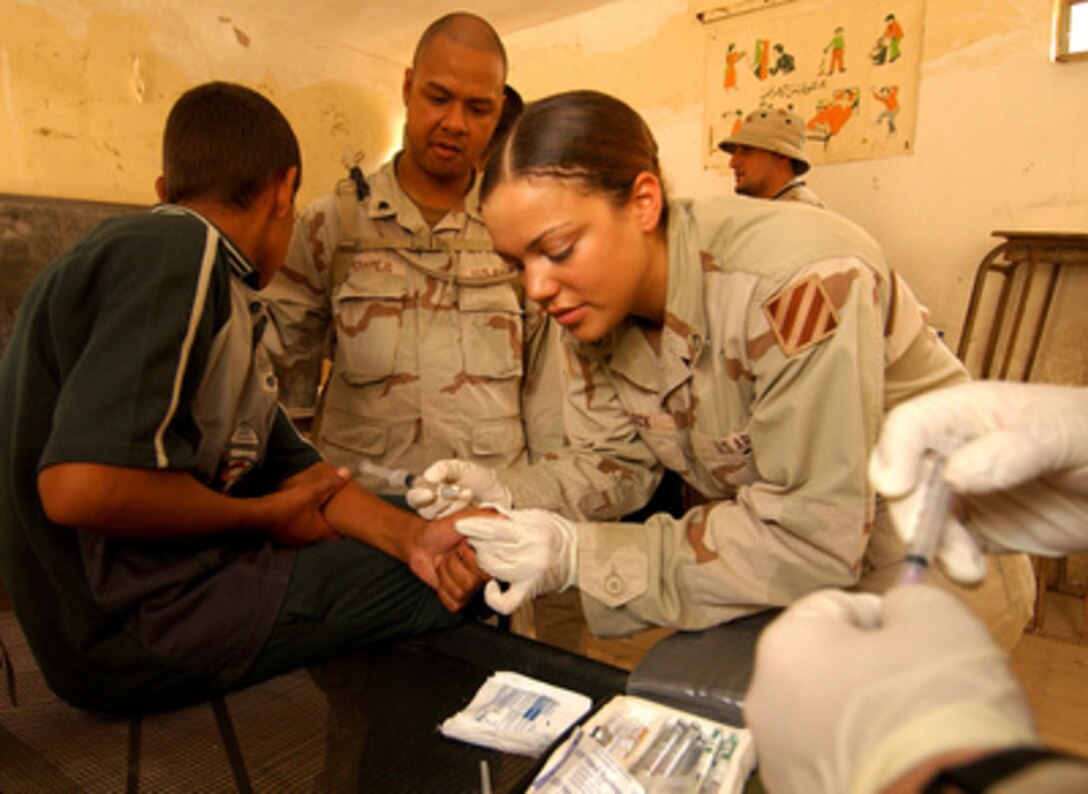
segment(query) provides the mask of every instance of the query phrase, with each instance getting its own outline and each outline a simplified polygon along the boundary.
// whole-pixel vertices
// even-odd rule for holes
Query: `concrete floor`
[[[1088,758],[1088,643],[1076,639],[1084,614],[1084,600],[1051,594],[1048,599],[1044,634],[1026,633],[1012,652],[1012,668],[1026,691],[1044,741],[1056,748]]]

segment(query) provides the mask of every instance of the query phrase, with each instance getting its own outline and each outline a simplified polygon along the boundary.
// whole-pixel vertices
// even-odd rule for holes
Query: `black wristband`
[[[983,794],[994,784],[1038,762],[1055,758],[1067,758],[1064,754],[1046,748],[1036,747],[1016,747],[993,753],[965,764],[944,768],[932,778],[922,790],[922,794],[948,794],[952,792],[959,794]]]

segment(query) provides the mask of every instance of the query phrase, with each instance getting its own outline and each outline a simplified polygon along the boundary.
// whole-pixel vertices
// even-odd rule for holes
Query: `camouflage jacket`
[[[298,221],[285,266],[264,292],[282,344],[272,354],[281,382],[281,399],[295,417],[317,408],[312,435],[320,452],[334,465],[348,466],[364,486],[385,494],[403,491],[376,478],[356,474],[361,460],[416,473],[435,459],[458,457],[500,469],[521,464],[561,443],[558,342],[553,326],[535,303],[525,300],[515,272],[495,254],[479,213],[478,185],[431,230],[398,183],[392,161],[370,177],[371,195],[362,202],[330,195],[311,203]],[[318,393],[324,358],[332,359],[327,383]]]
[[[649,460],[677,471],[707,501],[678,518],[657,514],[645,525],[584,521],[579,524],[579,585],[590,626],[597,635],[624,634],[655,624],[695,629],[717,624],[769,605],[784,605],[820,586],[853,586],[868,567],[897,563],[903,551],[884,521],[875,521],[875,498],[865,472],[885,411],[912,394],[968,379],[965,370],[934,334],[907,286],[888,266],[878,246],[864,232],[837,214],[798,204],[728,198],[702,205],[672,204],[668,235],[669,271],[665,326],[657,330],[628,321],[600,342],[585,345],[565,335],[568,358],[567,430],[571,446],[537,466],[534,478],[506,476],[520,507],[535,493],[552,501],[548,506],[576,517],[613,519],[615,495],[644,475]]]

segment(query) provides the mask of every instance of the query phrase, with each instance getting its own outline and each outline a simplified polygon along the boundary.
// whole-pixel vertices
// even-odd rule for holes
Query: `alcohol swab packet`
[[[592,702],[588,696],[558,687],[510,671],[498,671],[486,680],[467,707],[444,721],[439,727],[442,735],[472,744],[511,753],[538,757],[590,710]]]

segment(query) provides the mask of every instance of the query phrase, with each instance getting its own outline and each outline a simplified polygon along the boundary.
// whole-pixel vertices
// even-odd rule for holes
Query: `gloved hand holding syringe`
[[[910,546],[923,543],[913,536],[927,505],[946,503],[944,520],[927,526],[936,534],[935,554],[944,573],[959,584],[977,584],[986,576],[985,554],[1023,552],[1054,557],[1084,548],[1084,527],[1088,525],[1088,390],[1078,387],[987,381],[978,381],[936,390],[897,406],[886,418],[869,464],[870,481],[882,498],[899,536]],[[952,490],[949,501],[929,494],[932,487]],[[931,464],[936,457],[945,462],[943,474],[936,475]]]
[[[793,603],[761,636],[743,715],[759,746],[760,776],[769,791],[885,791],[905,771],[929,762],[929,776],[955,752],[957,759],[986,747],[992,760],[1000,748],[1026,748],[1040,744],[1027,701],[1004,654],[988,631],[957,597],[933,586],[892,587],[884,596],[827,589]],[[920,567],[935,556],[951,580],[970,586],[986,576],[986,554],[1015,553],[1056,556],[1088,550],[1088,388],[995,381],[976,381],[934,390],[896,406],[886,418],[869,464],[869,477],[913,561],[903,581],[913,581]]]
[[[425,484],[418,475],[413,474],[402,468],[392,469],[363,459],[359,464],[358,468],[361,474],[373,476],[383,480],[389,485],[395,487],[402,487],[408,489],[418,487]],[[472,501],[472,490],[453,484],[444,483],[433,486],[438,496],[446,500],[463,500],[467,503]]]
[[[474,506],[502,509],[510,509],[514,506],[511,493],[495,470],[471,461],[460,459],[441,459],[431,464],[409,483],[409,489],[405,495],[406,503],[424,518],[432,520],[448,516]],[[449,496],[445,486],[453,486],[459,489],[455,496]]]

